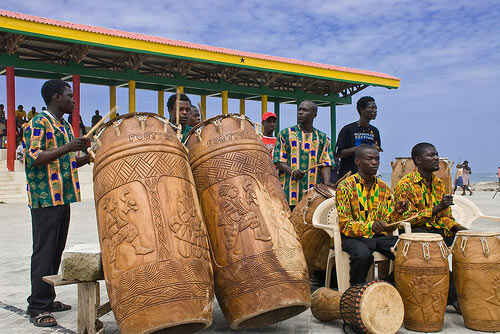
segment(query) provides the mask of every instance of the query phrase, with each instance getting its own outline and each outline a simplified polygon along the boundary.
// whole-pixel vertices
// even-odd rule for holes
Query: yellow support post
[[[226,90],[222,91],[222,113],[223,115],[227,115],[228,113],[228,92],[229,91]]]
[[[136,83],[134,80],[130,80],[128,83],[129,93],[129,113],[132,114],[136,112]]]
[[[202,121],[206,120],[206,95],[201,95],[200,98],[200,109],[201,119]]]
[[[244,115],[246,114],[245,107],[245,99],[240,99],[240,104],[239,109],[240,111],[240,115]]]
[[[164,117],[164,95],[165,95],[163,90],[159,90],[161,91],[158,91],[158,115],[162,117]]]
[[[116,86],[109,86],[109,96],[110,110],[114,110],[113,111],[110,116],[110,119],[115,119],[116,117],[116,109],[114,109],[116,106]]]
[[[267,111],[268,96],[266,95],[262,95],[261,98],[261,116],[263,116]]]

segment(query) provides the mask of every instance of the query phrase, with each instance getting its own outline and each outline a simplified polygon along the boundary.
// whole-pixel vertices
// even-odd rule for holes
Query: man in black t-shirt
[[[356,147],[362,144],[367,144],[375,147],[380,151],[382,151],[381,146],[380,134],[377,128],[369,124],[371,120],[375,120],[377,113],[377,107],[374,98],[369,96],[364,96],[357,101],[357,110],[360,116],[359,120],[343,127],[338,136],[335,152],[336,158],[340,159],[337,178],[338,179],[345,175],[350,170],[352,174],[357,173],[358,169],[354,162],[354,154]]]
[[[91,120],[91,125],[92,127],[96,125],[102,118],[102,117],[99,112],[99,110],[96,110],[94,115],[93,116]]]

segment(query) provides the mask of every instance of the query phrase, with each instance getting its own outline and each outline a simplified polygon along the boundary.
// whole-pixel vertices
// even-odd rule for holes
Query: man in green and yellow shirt
[[[67,83],[61,80],[51,80],[44,83],[42,90],[42,96],[48,106],[48,110],[36,115],[26,126],[23,137],[23,142],[25,149],[25,169],[27,181],[27,190],[32,219],[33,249],[31,260],[31,294],[28,299],[30,320],[35,326],[43,327],[56,326],[56,320],[50,312],[55,312],[69,310],[70,306],[55,301],[55,290],[52,286],[42,281],[42,277],[57,274],[65,245],[68,231],[70,216],[70,203],[80,201],[80,186],[78,178],[77,168],[89,162],[89,156],[77,158],[75,152],[85,149],[88,144],[88,139],[82,138],[74,138],[71,126],[63,119],[63,115],[72,113],[74,106],[73,96],[71,88]]]
[[[289,205],[292,210],[302,198],[304,192],[321,182],[327,185],[332,185],[330,182],[330,175],[333,158],[331,146],[326,134],[313,127],[313,121],[317,114],[317,105],[311,101],[303,101],[299,106],[297,113],[297,125],[282,130],[279,135],[274,148],[273,161],[279,171],[280,180]]]
[[[347,178],[338,185],[336,193],[336,205],[342,241],[342,250],[350,255],[350,285],[364,283],[369,269],[374,260],[372,253],[378,251],[389,258],[394,259],[390,249],[397,242],[397,237],[388,234],[398,227],[389,223],[395,222],[399,214],[405,211],[407,205],[403,200],[395,206],[390,189],[385,182],[376,177],[379,165],[379,151],[374,147],[366,144],[362,144],[355,149],[355,162],[359,172]]]

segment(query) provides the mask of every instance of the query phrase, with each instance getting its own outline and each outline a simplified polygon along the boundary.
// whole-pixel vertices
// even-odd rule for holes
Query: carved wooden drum
[[[392,334],[397,332],[400,328],[403,322],[404,312],[405,314],[402,298],[396,289],[389,283],[382,281],[373,281],[365,284],[352,286],[343,293],[340,302],[340,312],[345,325],[349,325],[354,330],[358,333],[385,334]]]
[[[304,195],[302,199],[297,205],[290,216],[290,219],[300,240],[307,263],[310,272],[315,271],[325,271],[326,269],[329,251],[331,244],[329,235],[325,231],[312,227],[312,218],[315,210],[323,201],[334,196],[334,193],[319,187],[312,187]]]
[[[308,271],[302,249],[294,229],[288,218],[288,206],[267,150],[257,134],[252,123],[245,116],[233,115],[221,115],[203,122],[192,129],[187,140],[190,162],[214,253],[215,273],[215,292],[223,313],[233,329],[264,326],[292,317],[306,310],[310,305],[310,292]]]
[[[465,231],[458,231],[453,246],[453,275],[459,301],[466,327],[475,330],[496,332],[500,330],[500,233]]]
[[[396,286],[404,301],[405,313],[404,325],[407,329],[424,332],[435,332],[442,329],[447,302],[449,283],[449,270],[448,259],[449,251],[440,234],[424,233],[406,233],[399,236],[399,240],[395,246],[396,251],[395,258],[395,280]]]
[[[401,178],[407,174],[417,170],[412,159],[408,157],[396,157],[395,161],[391,161],[392,172],[391,175],[391,189],[394,190],[397,184]],[[440,158],[439,167],[441,168],[433,174],[443,180],[445,184],[447,193],[451,193],[452,187],[452,178],[451,171],[453,164],[446,158]]]
[[[125,115],[104,125],[97,135],[95,144],[94,189],[98,227],[106,284],[113,312],[122,333],[191,333],[209,326],[212,321],[213,299],[213,272],[210,260],[207,233],[187,157],[186,150],[176,137],[174,131],[166,120],[154,114],[139,113],[132,115]]]
[[[324,287],[318,289],[312,294],[311,299],[311,312],[316,319],[326,322],[335,320],[341,318],[340,309],[340,301],[342,294],[337,290],[331,289]]]

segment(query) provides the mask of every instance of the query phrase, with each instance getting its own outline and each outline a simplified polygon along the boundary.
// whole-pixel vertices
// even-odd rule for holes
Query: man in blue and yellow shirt
[[[65,245],[69,226],[70,212],[70,203],[80,201],[80,187],[78,177],[77,168],[89,162],[89,156],[77,158],[75,152],[86,149],[89,139],[81,138],[74,138],[71,126],[63,119],[63,115],[72,113],[74,106],[73,96],[71,87],[65,82],[61,80],[51,80],[44,83],[41,92],[49,110],[36,115],[27,125],[24,132],[23,141],[25,148],[25,169],[27,181],[27,190],[32,219],[33,249],[31,260],[31,295],[28,299],[30,320],[35,326],[43,327],[56,326],[56,320],[50,312],[69,310],[70,306],[55,301],[55,292],[52,286],[42,281],[42,277],[57,274]]]

